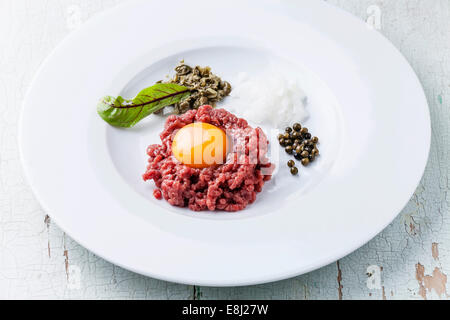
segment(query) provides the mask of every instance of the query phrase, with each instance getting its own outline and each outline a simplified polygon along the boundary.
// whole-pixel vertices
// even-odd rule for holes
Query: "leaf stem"
[[[187,93],[185,92],[190,92],[190,90],[183,90],[185,91],[176,92],[150,101],[140,104],[125,106],[116,106],[104,101],[105,104],[113,108],[122,109],[127,109],[145,106],[149,104],[150,104],[163,100],[182,94]]]

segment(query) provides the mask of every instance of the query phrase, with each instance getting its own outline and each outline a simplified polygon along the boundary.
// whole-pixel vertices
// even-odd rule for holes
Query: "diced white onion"
[[[233,89],[231,96],[233,100],[228,109],[230,109],[238,115],[252,122],[259,124],[267,124],[277,128],[282,128],[286,126],[290,126],[295,122],[303,122],[309,116],[305,106],[306,102],[306,97],[298,81],[286,79],[283,75],[271,73],[252,77],[245,73],[240,73],[233,85]]]

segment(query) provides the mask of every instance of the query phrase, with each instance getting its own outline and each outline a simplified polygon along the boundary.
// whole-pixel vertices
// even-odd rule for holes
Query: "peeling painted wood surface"
[[[332,3],[369,22],[377,28],[404,54],[418,75],[425,89],[430,106],[433,127],[431,155],[424,177],[414,196],[396,220],[370,243],[338,262],[306,275],[272,284],[238,288],[211,288],[180,285],[147,278],[119,268],[97,257],[70,239],[51,220],[41,208],[24,179],[20,165],[17,142],[17,124],[23,98],[33,76],[42,61],[65,36],[95,14],[125,0],[1,0],[0,5],[0,163],[0,298],[56,299],[61,298],[142,299],[211,299],[215,298],[308,299],[448,299],[450,292],[448,277],[450,273],[450,197],[449,193],[450,111],[450,0],[327,0]]]

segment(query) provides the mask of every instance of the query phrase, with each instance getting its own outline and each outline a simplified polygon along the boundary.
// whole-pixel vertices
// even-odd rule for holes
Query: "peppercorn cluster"
[[[303,166],[307,166],[311,163],[315,161],[316,157],[319,156],[319,151],[317,146],[319,142],[319,138],[311,135],[307,127],[302,127],[300,123],[296,123],[291,127],[287,127],[284,133],[278,135],[278,139],[281,146],[285,148],[285,151],[289,154],[294,156],[297,160],[301,161]],[[294,176],[298,174],[298,169],[295,165],[295,161],[291,160],[288,162],[288,166],[291,168],[291,172]]]

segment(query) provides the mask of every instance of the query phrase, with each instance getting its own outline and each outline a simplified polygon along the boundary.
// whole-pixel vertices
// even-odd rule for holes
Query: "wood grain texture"
[[[61,298],[112,299],[242,299],[246,298],[281,299],[449,299],[450,285],[447,276],[450,272],[449,150],[450,146],[450,0],[327,0],[364,20],[375,18],[378,7],[381,14],[381,32],[403,53],[418,75],[425,89],[430,106],[433,133],[430,159],[423,179],[414,196],[396,220],[370,243],[340,261],[314,272],[292,279],[265,285],[235,288],[207,288],[173,284],[141,276],[115,266],[97,257],[70,239],[47,217],[25,182],[20,165],[17,142],[17,124],[23,98],[32,78],[40,64],[56,45],[69,33],[92,16],[125,0],[1,0],[0,5],[0,135],[0,298],[57,299]]]

